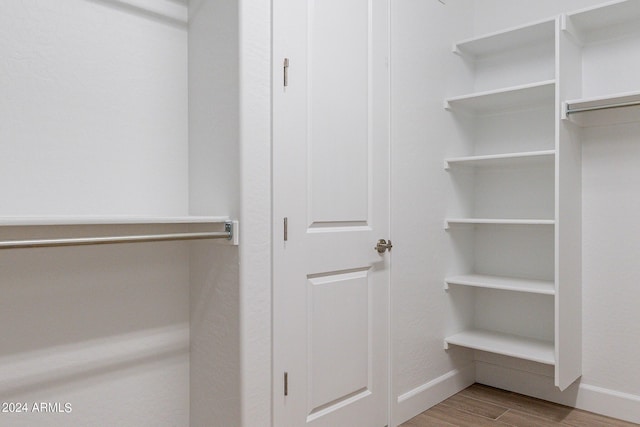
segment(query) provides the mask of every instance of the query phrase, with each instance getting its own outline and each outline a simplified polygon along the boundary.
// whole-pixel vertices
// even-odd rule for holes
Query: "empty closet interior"
[[[233,425],[239,417],[239,355],[238,220],[238,9],[231,2],[193,1],[128,2],[112,1],[76,1],[65,3],[10,2],[0,5],[2,87],[0,145],[0,325],[0,394],[5,402],[55,402],[72,404],[70,414],[39,414],[45,425],[203,425],[215,415],[222,425]],[[38,414],[2,413],[1,425],[33,425]]]
[[[243,278],[253,285],[242,300],[239,236],[257,240],[258,273],[271,269],[270,174],[270,110],[261,103],[271,92],[270,76],[261,76],[278,58],[271,58],[269,32],[255,20],[265,4],[262,0],[71,0],[66,2],[0,1],[0,369],[0,402],[72,402],[72,413],[38,414],[0,413],[0,424],[26,426],[43,419],[50,425],[161,425],[270,426],[272,401],[271,276]],[[390,426],[402,423],[475,381],[636,422],[640,394],[638,288],[640,153],[640,2],[636,0],[517,1],[513,0],[391,0],[390,170],[392,262],[390,296]],[[248,54],[254,61],[242,68],[242,36],[254,28],[262,32]],[[240,219],[248,210],[270,237],[245,235]],[[265,125],[241,135],[246,114],[262,113]],[[266,199],[262,210],[240,205],[249,195]],[[246,189],[259,180],[265,181],[263,195]],[[242,72],[259,83],[243,87]],[[257,155],[244,164],[243,152]]]

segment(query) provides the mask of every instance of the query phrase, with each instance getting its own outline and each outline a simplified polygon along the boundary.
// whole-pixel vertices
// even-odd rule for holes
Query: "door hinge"
[[[287,241],[288,239],[288,219],[286,216],[283,220],[284,229],[284,233],[283,238],[284,236],[284,241]]]
[[[284,374],[284,396],[288,396],[288,374],[286,371]]]
[[[288,76],[289,60],[288,58],[284,58],[283,66],[284,74],[284,79],[283,84],[284,82],[284,87],[287,87],[288,85]]]

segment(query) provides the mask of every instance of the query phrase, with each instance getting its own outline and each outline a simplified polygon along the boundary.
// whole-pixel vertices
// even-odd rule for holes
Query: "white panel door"
[[[389,75],[388,64],[389,30],[388,0],[273,0],[273,105],[274,295],[273,377],[274,426],[381,427],[388,425],[388,392],[389,252],[380,255],[374,248],[379,239],[389,239]],[[285,58],[289,60],[288,83],[285,87]],[[288,221],[286,241],[284,219]]]

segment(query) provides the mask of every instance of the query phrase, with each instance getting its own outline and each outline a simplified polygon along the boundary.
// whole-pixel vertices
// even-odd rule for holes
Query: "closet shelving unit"
[[[444,224],[456,248],[450,274],[444,280],[446,289],[464,293],[463,303],[472,305],[472,319],[454,319],[458,329],[444,338],[445,350],[454,345],[554,366],[556,386],[563,390],[580,376],[581,318],[578,301],[568,300],[580,293],[580,255],[567,256],[569,249],[579,245],[580,236],[570,224],[580,224],[579,196],[565,199],[580,170],[565,164],[575,160],[574,147],[564,147],[568,135],[560,131],[560,100],[565,94],[563,75],[568,72],[560,58],[565,40],[561,40],[559,18],[553,18],[455,43],[452,51],[460,57],[460,66],[468,69],[455,92],[467,92],[445,99],[445,108],[452,113],[460,129],[461,141],[454,142],[444,165],[451,178],[453,201]],[[455,313],[465,312],[469,306],[451,310]],[[461,303],[451,293],[451,304]]]

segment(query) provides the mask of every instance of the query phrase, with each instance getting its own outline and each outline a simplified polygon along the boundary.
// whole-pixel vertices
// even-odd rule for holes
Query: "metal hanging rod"
[[[233,222],[225,222],[225,232],[202,232],[142,235],[117,236],[97,237],[67,238],[51,239],[18,240],[0,241],[0,249],[38,248],[76,246],[128,243],[156,242],[165,241],[192,240],[217,239],[222,239],[233,240]]]
[[[631,101],[627,102],[612,104],[607,104],[603,105],[577,108],[572,109],[568,104],[567,107],[566,114],[576,113],[589,111],[609,109],[625,107],[632,106],[640,105],[640,101]]]

